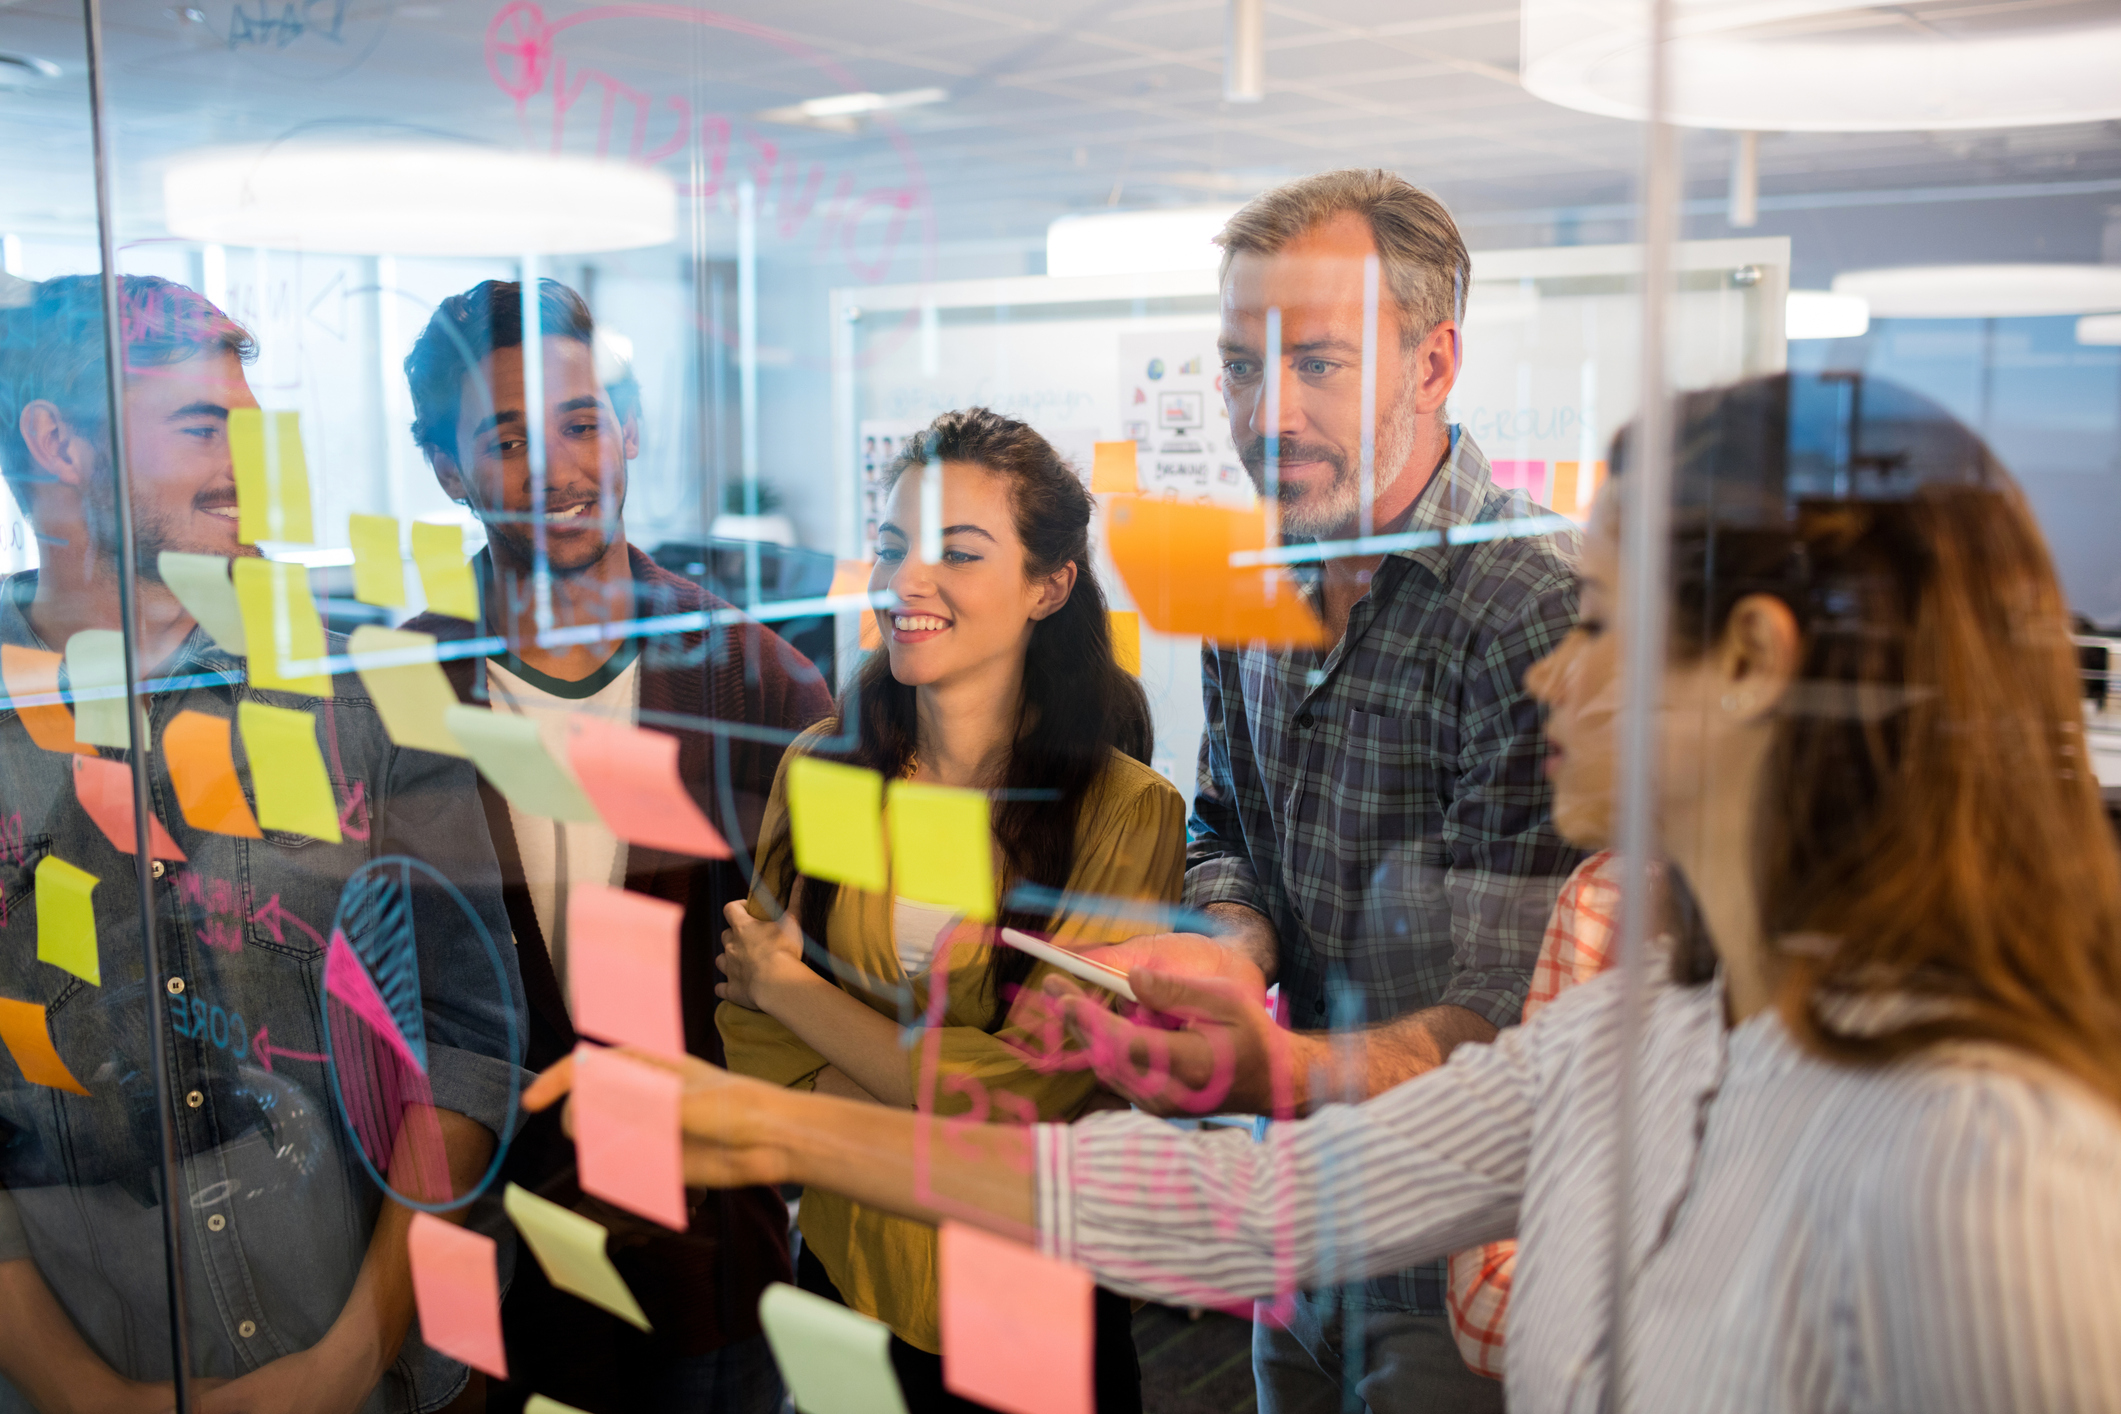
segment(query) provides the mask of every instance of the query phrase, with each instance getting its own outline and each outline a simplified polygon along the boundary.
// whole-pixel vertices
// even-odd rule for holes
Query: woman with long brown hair
[[[1088,547],[1093,504],[1077,475],[1033,428],[981,408],[940,416],[890,466],[872,588],[892,595],[876,614],[885,649],[868,657],[834,718],[796,740],[767,806],[752,908],[730,906],[718,1019],[731,1070],[785,1086],[892,1107],[1018,1123],[1075,1119],[1100,1093],[1089,1069],[1042,1066],[1031,1057],[1059,1046],[1059,1028],[1038,988],[1048,968],[938,907],[801,874],[793,857],[787,775],[798,756],[827,757],[899,780],[990,792],[999,923],[1078,947],[1126,937],[1130,902],[1175,903],[1183,871],[1183,802],[1176,789],[1146,765],[1152,732],[1142,687],[1114,658],[1106,606]],[[978,1408],[947,1393],[940,1378],[935,1230],[832,1192],[814,1189],[801,1200],[798,1283],[889,1324],[900,1383],[913,1412]],[[1097,1385],[1103,1414],[1138,1412],[1141,1398],[1127,1301],[1107,1293],[1099,1298]],[[901,1027],[919,1028],[913,1045],[902,1044]]]
[[[1620,977],[1588,981],[1521,1026],[1381,1096],[1248,1136],[1168,1132],[1129,1114],[1036,1131],[1031,1177],[1010,1170],[1012,1136],[981,1135],[992,1159],[922,1175],[941,1193],[1129,1292],[1247,1294],[1387,1269],[1505,1235],[1520,1241],[1506,1355],[1506,1395],[1516,1411],[1598,1408],[1611,1387],[1629,1409],[2121,1409],[2121,870],[2081,739],[2075,663],[2053,568],[2023,499],[1977,438],[1935,406],[1887,385],[1779,377],[1687,397],[1680,411],[1673,511],[1672,646],[1660,687],[1658,827],[1675,924],[1675,974],[1653,989],[1634,1053],[1622,1048]],[[735,1082],[696,1065],[688,1071],[687,1167],[696,1183],[800,1180],[919,1216],[911,1121]],[[1557,820],[1612,789],[1622,597],[1638,591],[1618,550],[1637,446],[1623,435],[1583,560],[1583,622],[1531,683],[1549,705]],[[1142,1000],[1167,1012],[1212,1011],[1218,985],[1142,973],[1131,979]],[[1612,1326],[1616,1238],[1632,1298]],[[1633,1179],[1617,1224],[1609,1202],[1623,1152]],[[1100,1038],[1104,1015],[1070,1000],[1071,1025]],[[1624,1138],[1618,1098],[1631,1067],[1636,1106]],[[543,1104],[567,1084],[555,1072],[535,1092]]]

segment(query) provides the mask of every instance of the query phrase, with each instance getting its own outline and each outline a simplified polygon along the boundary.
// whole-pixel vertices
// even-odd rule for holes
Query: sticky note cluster
[[[1148,625],[1163,634],[1196,635],[1215,642],[1318,647],[1329,641],[1323,625],[1306,602],[1297,583],[1278,567],[1230,562],[1233,556],[1248,560],[1266,548],[1267,537],[1265,511],[1183,504],[1152,497],[1116,497],[1108,506],[1106,522],[1108,548],[1134,603]]]
[[[970,919],[992,921],[996,905],[990,806],[983,792],[901,781],[886,786],[876,771],[799,755],[789,765],[786,788],[797,867],[801,873],[880,893],[888,889],[912,901],[956,909]],[[890,852],[888,869],[883,845],[887,818]]]

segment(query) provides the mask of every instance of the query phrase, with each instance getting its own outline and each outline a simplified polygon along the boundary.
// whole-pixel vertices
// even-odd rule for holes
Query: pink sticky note
[[[680,1105],[683,1082],[678,1074],[632,1060],[603,1048],[578,1044],[574,1052],[575,1072],[572,1105],[579,1180],[583,1191],[682,1232],[688,1225],[682,1170]]]
[[[1543,460],[1498,460],[1490,463],[1492,481],[1500,489],[1523,489],[1536,500],[1545,493],[1547,463]]]
[[[1027,1247],[961,1224],[945,1222],[939,1241],[940,1323],[944,1380],[950,1392],[1009,1414],[1093,1414],[1094,1281],[1087,1272],[1045,1256]]]
[[[422,1338],[431,1349],[500,1378],[508,1378],[502,1328],[495,1242],[423,1211],[414,1215],[408,1237],[411,1272]]]
[[[617,1044],[633,1045],[679,1058],[686,1054],[679,986],[679,933],[683,910],[681,906],[622,889],[578,884],[569,894],[567,959],[573,1023],[579,1033]]]
[[[703,858],[731,858],[730,848],[688,794],[678,778],[678,739],[666,733],[639,729],[589,717],[579,717],[570,722],[570,760],[580,784],[612,832],[630,842]]]
[[[85,811],[122,854],[136,853],[135,815],[131,769],[125,763],[93,756],[79,755],[74,758],[74,781],[78,798]],[[187,858],[157,818],[150,816],[150,858],[183,861]]]

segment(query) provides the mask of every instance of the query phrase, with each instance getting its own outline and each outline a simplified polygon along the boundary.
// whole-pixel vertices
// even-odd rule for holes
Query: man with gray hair
[[[1557,645],[1576,619],[1572,548],[1524,493],[1498,490],[1482,453],[1444,411],[1460,365],[1460,325],[1471,263],[1450,215],[1434,198],[1384,171],[1335,171],[1297,181],[1254,199],[1222,231],[1221,355],[1231,426],[1256,487],[1274,503],[1285,545],[1309,547],[1298,571],[1332,641],[1326,649],[1204,645],[1205,718],[1185,899],[1216,931],[1142,937],[1097,954],[1128,969],[1145,1004],[1187,1018],[1183,1031],[1150,1030],[1072,998],[1063,1006],[1106,1083],[1150,1110],[1175,1114],[1183,1087],[1226,1110],[1284,1117],[1375,1094],[1441,1063],[1460,1042],[1486,1042],[1518,1016],[1554,896],[1578,857],[1552,830],[1537,707],[1522,687],[1525,670]],[[1501,1387],[1464,1367],[1449,1331],[1442,1262],[1382,1279],[1296,1296],[1291,1314],[1255,1325],[1254,1365],[1264,1414],[1501,1409]],[[1373,318],[1375,429],[1364,427],[1365,317]],[[1258,1003],[1268,983],[1279,984],[1279,1028]],[[1374,444],[1373,472],[1362,465],[1366,431]]]

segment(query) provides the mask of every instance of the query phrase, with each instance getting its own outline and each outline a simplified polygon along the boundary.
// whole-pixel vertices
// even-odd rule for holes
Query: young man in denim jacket
[[[0,712],[0,997],[41,1008],[52,1046],[80,1092],[31,1080],[22,1050],[0,1076],[0,1409],[166,1410],[172,1403],[173,1356],[162,1204],[177,1204],[196,1409],[411,1414],[467,1400],[467,1371],[413,1336],[407,1208],[385,1196],[340,1114],[336,1091],[359,1082],[345,1058],[328,1074],[324,958],[346,881],[371,860],[410,855],[451,882],[409,890],[416,974],[389,979],[394,1002],[417,1007],[425,1074],[454,1191],[480,1184],[512,1122],[526,1018],[489,838],[468,762],[395,746],[353,674],[335,676],[324,697],[250,687],[244,661],[219,648],[159,579],[159,551],[252,556],[238,540],[228,414],[257,406],[243,374],[250,336],[195,292],[156,278],[125,276],[120,285],[126,359],[123,406],[137,552],[137,643],[150,752],[65,746],[78,719],[54,718],[50,690],[12,681]],[[87,630],[121,627],[100,277],[48,280],[0,325],[0,467],[37,532],[42,567],[0,580],[0,640],[18,671]],[[338,819],[339,842],[274,829],[249,837],[193,829],[175,797],[166,728],[183,711],[232,721],[245,701],[313,713]],[[160,970],[146,975],[134,867],[80,803],[74,765],[81,752],[144,767],[153,811],[185,857],[151,865]],[[38,865],[59,859],[100,879],[92,894],[100,984],[39,959]],[[163,1171],[153,1075],[154,1006],[165,1011],[177,1168]],[[234,758],[246,801],[258,791],[238,732]]]

